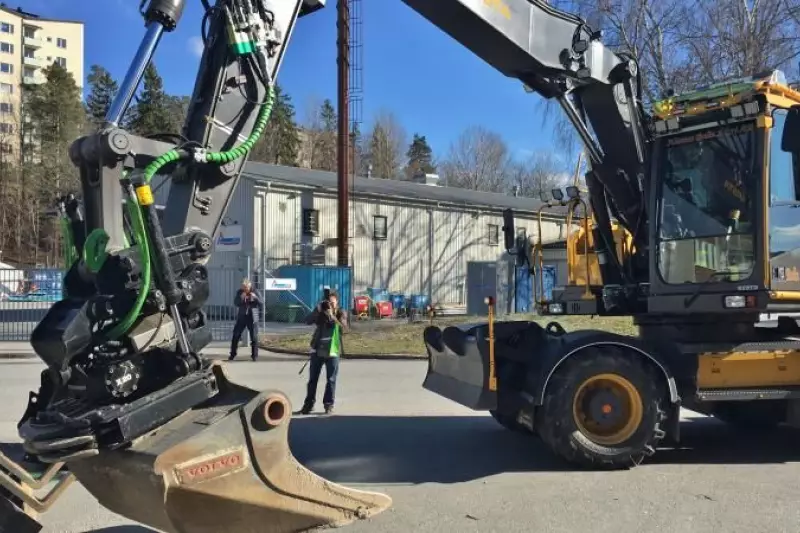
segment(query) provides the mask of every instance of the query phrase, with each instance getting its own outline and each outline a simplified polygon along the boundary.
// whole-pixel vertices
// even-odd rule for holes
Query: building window
[[[13,84],[5,83],[0,83],[0,93],[5,94],[13,94],[14,92],[14,86]]]
[[[7,154],[9,154],[13,152],[13,146],[9,143],[0,143],[0,153]]]
[[[57,41],[57,47],[60,48],[64,49],[67,48],[67,40],[62,38],[58,38]]]
[[[24,26],[23,29],[23,33],[24,37],[29,38],[35,38],[36,34],[36,28],[31,26]]]
[[[9,23],[2,22],[1,24],[0,22],[0,32],[4,33],[13,34],[14,34],[14,25]]]
[[[52,41],[52,37],[47,37],[46,39],[48,43],[51,43]]]
[[[66,58],[61,57],[57,57],[55,61],[57,64],[63,68],[66,68],[67,66],[67,62]]]
[[[4,113],[8,114],[9,113],[13,113],[13,104],[9,103],[0,103],[0,113]]]
[[[495,224],[488,224],[488,244],[491,246],[497,246],[499,243],[499,226]]]
[[[319,231],[319,211],[315,209],[303,209],[302,228],[302,233],[305,235],[317,235]]]
[[[0,73],[13,74],[14,72],[13,64],[7,63],[0,63]]]
[[[388,227],[387,216],[377,215],[373,217],[373,236],[375,240],[386,240],[388,236]]]
[[[0,52],[12,54],[14,53],[14,45],[11,43],[4,42],[0,42]]]
[[[15,129],[13,124],[5,123],[0,123],[0,134],[13,134]]]

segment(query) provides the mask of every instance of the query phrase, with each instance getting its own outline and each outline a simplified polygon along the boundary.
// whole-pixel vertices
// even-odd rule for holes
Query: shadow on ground
[[[538,438],[512,432],[501,427],[489,416],[459,417],[398,417],[338,416],[294,418],[290,431],[290,443],[293,452],[300,462],[318,474],[337,482],[389,484],[394,483],[459,483],[501,473],[577,470],[556,457]],[[739,431],[713,419],[695,419],[681,424],[682,438],[680,445],[661,449],[644,464],[751,464],[782,463],[800,460],[800,431],[787,428],[758,433]]]
[[[725,424],[711,417],[690,419],[681,423],[681,440],[679,444],[661,449],[647,463],[652,464],[715,464],[719,465],[754,464],[779,464],[800,461],[800,430],[783,426],[767,430],[749,430]]]
[[[105,527],[101,529],[91,529],[83,532],[86,533],[159,533],[155,529],[151,529],[143,526],[115,526],[111,527]]]

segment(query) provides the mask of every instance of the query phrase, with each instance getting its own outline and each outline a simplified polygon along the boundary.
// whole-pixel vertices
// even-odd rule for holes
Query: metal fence
[[[62,279],[65,271],[58,269],[0,269],[0,341],[27,341],[36,325],[44,316],[53,303],[61,299],[62,295]]]
[[[60,269],[21,268],[17,269],[0,269],[0,341],[28,341],[33,330],[52,305],[62,297],[62,281],[65,271]],[[288,264],[289,260],[266,258],[254,268],[252,259],[244,255],[242,268],[209,267],[211,295],[205,308],[207,312],[215,341],[227,341],[231,339],[237,311],[234,305],[234,297],[244,278],[250,279],[263,302],[268,302],[268,292],[265,288],[270,279],[276,279],[275,270],[283,264]],[[282,329],[301,323],[316,302],[305,302],[292,291],[284,291],[289,304],[277,305],[266,305],[265,313],[257,314],[261,332],[266,331],[267,323],[279,323]],[[246,331],[242,338],[242,344],[249,342]]]

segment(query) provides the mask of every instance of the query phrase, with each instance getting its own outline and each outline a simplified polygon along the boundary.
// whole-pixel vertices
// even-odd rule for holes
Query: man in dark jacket
[[[260,313],[263,313],[264,307],[262,302],[255,291],[252,290],[252,285],[250,281],[245,278],[241,287],[237,292],[234,299],[234,305],[237,309],[237,316],[232,338],[230,355],[228,360],[231,361],[236,357],[239,343],[243,332],[246,326],[250,335],[251,347],[251,357],[254,362],[258,357],[258,333],[257,320],[253,312],[254,308],[258,309]]]
[[[338,296],[335,292],[331,292],[327,299],[323,300],[306,320],[306,324],[316,324],[311,343],[312,352],[310,362],[310,373],[307,388],[307,394],[300,413],[309,414],[313,409],[316,399],[317,383],[324,365],[327,379],[323,399],[323,403],[326,414],[332,414],[334,405],[336,384],[339,366],[339,362],[343,347],[341,336],[343,332],[347,327],[347,312],[338,307]]]

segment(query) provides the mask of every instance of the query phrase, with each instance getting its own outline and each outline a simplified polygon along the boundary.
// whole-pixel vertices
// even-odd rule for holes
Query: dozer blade
[[[490,366],[486,323],[481,324],[466,324],[447,327],[443,330],[435,326],[428,326],[423,334],[428,356],[428,369],[423,388],[475,410],[488,410],[495,409],[497,404],[497,394],[489,388]]]
[[[340,526],[378,514],[392,505],[387,495],[348,488],[323,479],[302,466],[293,456],[288,445],[288,429],[292,406],[284,394],[276,391],[258,392],[229,382],[220,364],[214,363],[219,392],[209,403],[188,411],[152,432],[132,442],[127,449],[101,451],[98,456],[67,462],[77,479],[104,507],[127,518],[169,533],[217,533],[225,531],[240,533],[282,533],[302,531],[322,526]]]

